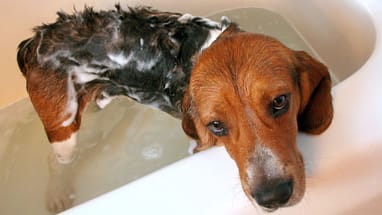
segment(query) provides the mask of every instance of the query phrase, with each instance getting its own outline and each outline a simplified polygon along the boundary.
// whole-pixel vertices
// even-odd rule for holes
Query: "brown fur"
[[[79,107],[74,121],[68,126],[64,126],[61,124],[71,116],[64,114],[67,103],[67,75],[65,74],[66,77],[58,77],[56,71],[43,70],[45,71],[37,70],[26,72],[27,86],[27,90],[30,96],[30,98],[45,128],[48,138],[51,143],[65,140],[69,138],[71,134],[75,132],[79,129],[81,122],[81,116],[87,105],[98,93],[101,86],[97,85],[91,85],[79,91],[78,99],[79,101]]]

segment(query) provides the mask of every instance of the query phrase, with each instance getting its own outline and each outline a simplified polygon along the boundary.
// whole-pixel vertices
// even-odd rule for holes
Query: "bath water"
[[[183,133],[180,121],[172,118],[168,115],[131,101],[126,98],[118,98],[101,111],[91,106],[85,114],[79,136],[80,157],[75,167],[73,178],[76,205],[119,187],[171,163],[188,156],[188,139]],[[0,111],[0,214],[48,214],[45,208],[45,193],[48,182],[48,169],[47,158],[51,149],[44,132],[43,127],[29,100],[24,99]],[[238,23],[242,28],[248,31],[270,35],[280,40],[292,49],[301,50],[314,54],[295,30],[281,16],[263,9],[247,8],[222,12],[209,17],[218,20],[223,15]]]

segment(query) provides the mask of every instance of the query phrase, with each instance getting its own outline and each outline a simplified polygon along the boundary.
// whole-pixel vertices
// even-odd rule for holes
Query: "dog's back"
[[[180,114],[180,105],[193,63],[193,56],[199,54],[201,48],[211,35],[211,31],[218,31],[222,28],[221,24],[198,17],[176,13],[161,12],[145,8],[130,8],[126,11],[117,6],[115,10],[95,12],[91,7],[71,15],[59,11],[56,23],[42,25],[35,28],[35,36],[22,42],[19,46],[18,59],[19,66],[24,75],[28,77],[27,72],[44,70],[43,76],[68,76],[67,87],[67,95],[76,92],[85,85],[97,83],[102,84],[102,92],[96,96],[100,99],[121,95],[125,95],[144,104],[149,104],[176,116]],[[69,89],[75,89],[71,93]],[[55,71],[50,73],[46,70]]]

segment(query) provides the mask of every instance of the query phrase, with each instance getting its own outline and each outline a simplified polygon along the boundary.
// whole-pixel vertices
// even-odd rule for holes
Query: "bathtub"
[[[304,156],[307,174],[307,188],[305,196],[300,203],[292,207],[277,210],[274,214],[360,214],[380,214],[382,210],[382,117],[382,38],[382,3],[378,0],[343,0],[339,1],[305,0],[286,1],[282,0],[244,0],[242,1],[195,1],[179,4],[168,2],[147,2],[155,7],[162,9],[185,11],[199,15],[206,15],[229,9],[240,7],[256,7],[265,8],[281,15],[289,21],[316,53],[336,75],[338,82],[333,88],[334,106],[334,119],[328,130],[320,136],[299,135],[298,140],[300,149]],[[222,147],[217,147],[183,159],[142,178],[62,213],[63,214],[257,214],[263,213],[260,209],[250,204],[242,192],[236,166]]]
[[[177,11],[206,16],[237,8],[263,8],[279,14],[288,21],[308,45],[312,53],[328,65],[336,82],[333,91],[335,113],[332,125],[324,134],[317,136],[299,135],[298,141],[305,160],[307,175],[307,192],[302,202],[293,207],[278,210],[275,214],[360,214],[374,214],[382,210],[382,171],[380,155],[382,151],[382,93],[380,64],[377,59],[382,59],[382,4],[377,0],[340,0],[334,1],[308,0],[280,0],[202,1],[198,0],[185,2],[147,0],[143,1],[129,1],[130,5],[139,4],[150,5],[161,10]],[[62,213],[68,214],[259,214],[263,212],[249,203],[242,191],[236,166],[222,147],[215,148],[187,157],[187,139],[180,128],[180,122],[141,106],[120,99],[99,113],[87,113],[87,118],[81,131],[83,137],[89,145],[88,162],[79,165],[76,186],[78,203],[103,193],[108,190],[114,190]],[[12,76],[8,79],[1,80],[2,94],[0,99],[9,98],[2,93],[15,92],[19,101],[0,110],[0,203],[1,212],[5,214],[46,214],[44,207],[44,191],[48,182],[46,158],[49,148],[43,129],[29,101],[25,96],[24,83],[16,67],[15,48],[18,42],[31,35],[30,28],[34,25],[54,19],[56,10],[60,8],[71,12],[73,5],[80,9],[85,3],[100,8],[111,8],[114,3],[109,0],[56,1],[39,0],[41,7],[38,12],[29,9],[32,3],[18,2],[5,12],[7,19],[13,16],[14,27],[5,34],[7,42],[5,52],[6,56],[1,58],[5,77]],[[152,115],[147,124],[166,123],[174,128],[173,133],[180,136],[166,136],[158,143],[149,138],[142,143],[149,132],[155,136],[162,131],[147,127],[143,130],[132,130],[126,133],[125,121],[141,123]],[[112,142],[129,140],[129,144],[95,144],[106,139]],[[96,124],[103,121],[104,128],[96,130],[86,124]],[[126,169],[122,162],[129,162],[135,165],[130,171]],[[108,178],[103,184],[93,178]],[[16,74],[20,81],[16,83],[11,81]],[[142,168],[141,160],[149,164]],[[143,148],[135,150],[135,143]],[[25,36],[21,33],[25,27]],[[124,172],[115,176],[115,172]],[[123,118],[117,116],[128,115]]]

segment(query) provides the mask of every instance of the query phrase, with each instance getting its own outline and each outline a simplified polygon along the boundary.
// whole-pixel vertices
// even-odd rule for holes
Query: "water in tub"
[[[73,183],[75,194],[75,205],[81,203],[139,178],[153,171],[187,156],[188,139],[183,133],[180,121],[172,118],[166,114],[136,103],[126,98],[118,98],[103,110],[97,110],[94,106],[90,106],[84,116],[79,139],[79,143],[81,150],[80,157],[74,168]],[[41,123],[28,99],[24,99],[0,111],[0,214],[48,214],[45,208],[45,194],[48,181],[48,167],[47,160],[50,148]],[[277,38],[293,49],[306,51],[314,55],[314,53],[287,21],[277,14],[263,9],[248,8],[222,12],[210,17],[218,21],[223,14],[236,22],[245,30],[254,32],[267,34]]]

